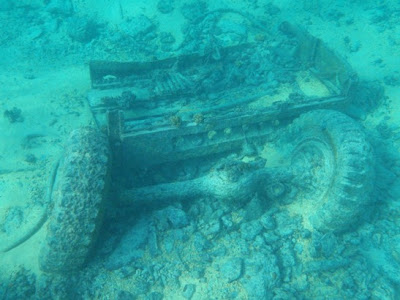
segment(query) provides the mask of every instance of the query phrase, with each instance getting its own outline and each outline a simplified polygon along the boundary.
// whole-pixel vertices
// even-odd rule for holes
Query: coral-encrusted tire
[[[96,239],[102,220],[103,210],[109,178],[110,160],[110,153],[107,138],[96,129],[89,127],[83,127],[72,132],[67,142],[56,176],[52,196],[52,203],[53,207],[49,219],[47,229],[47,235],[40,250],[39,263],[42,270],[50,272],[61,272],[79,270],[85,263]]]
[[[330,110],[315,110],[302,115],[289,126],[289,135],[291,147],[291,165],[295,180],[295,184],[299,190],[304,203],[305,220],[315,229],[324,232],[332,231],[337,232],[345,231],[358,223],[362,214],[366,212],[367,207],[371,202],[371,192],[373,188],[374,172],[374,158],[372,150],[362,126],[345,114]]]

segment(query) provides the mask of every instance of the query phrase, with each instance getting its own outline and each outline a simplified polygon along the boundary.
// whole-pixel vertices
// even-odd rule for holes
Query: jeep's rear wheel
[[[311,201],[304,215],[315,229],[325,232],[332,231],[338,232],[347,230],[351,226],[356,225],[364,211],[371,201],[371,194],[374,176],[374,160],[372,151],[362,127],[348,116],[336,111],[326,110],[316,110],[302,115],[289,126],[289,137],[292,141],[291,162],[291,168],[295,178],[295,184],[299,190],[301,197],[307,201]]]

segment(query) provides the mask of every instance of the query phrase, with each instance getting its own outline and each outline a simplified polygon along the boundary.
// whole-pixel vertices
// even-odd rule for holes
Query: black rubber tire
[[[85,127],[73,131],[68,140],[58,168],[52,194],[52,202],[53,208],[50,214],[47,229],[47,235],[42,245],[39,255],[39,263],[41,270],[49,272],[61,272],[78,270],[84,265],[96,239],[102,220],[104,204],[109,179],[110,159],[110,153],[107,138],[96,129],[89,127]]]
[[[373,152],[361,125],[343,113],[330,110],[315,110],[302,115],[289,126],[289,135],[291,147],[291,166],[296,185],[309,207],[305,207],[307,221],[313,228],[323,232],[333,231],[338,232],[346,231],[358,223],[362,214],[366,212],[367,207],[371,202],[371,192],[373,188],[374,174],[374,159]]]

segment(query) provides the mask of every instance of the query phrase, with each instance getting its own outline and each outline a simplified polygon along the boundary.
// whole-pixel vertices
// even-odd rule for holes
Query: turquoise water
[[[400,53],[400,4],[396,1],[276,1],[258,0],[236,1],[183,1],[1,0],[0,5],[0,129],[0,299],[399,299],[400,287],[399,175],[400,171],[399,141]]]

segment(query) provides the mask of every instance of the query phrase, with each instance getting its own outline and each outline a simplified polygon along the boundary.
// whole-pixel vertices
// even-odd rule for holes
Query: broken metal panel
[[[111,111],[107,111],[107,125],[108,123],[107,132],[111,143],[116,143],[121,142],[121,138],[123,131],[122,124],[123,126],[124,119],[122,111],[118,110],[109,110]]]
[[[173,70],[178,75],[180,71],[184,72],[191,69],[200,68],[205,64],[210,62],[210,58],[208,54],[203,55],[196,53],[194,54],[189,54],[158,60],[143,62],[124,62],[102,61],[91,61],[89,64],[92,88],[97,89],[109,89],[128,86],[137,86],[139,81],[151,82],[152,80],[156,79],[161,71],[168,72],[164,75],[171,75]],[[237,52],[249,47],[249,44],[242,44],[220,49],[220,55],[225,56],[231,52]],[[170,79],[172,80],[183,80],[180,78]]]
[[[307,64],[312,64],[314,60],[316,50],[320,41],[319,39],[309,34],[306,30],[301,27],[297,26],[285,21],[286,22],[282,22],[279,28],[283,33],[290,36],[294,36],[298,40],[297,55],[299,59]]]
[[[342,59],[330,49],[323,44],[324,43],[319,43],[319,46],[316,51],[312,70],[316,72],[318,77],[322,80],[327,83],[328,87],[335,87],[340,95],[346,96],[350,86],[358,79],[346,61]]]
[[[336,52],[332,50],[324,43],[319,39],[313,36],[301,27],[293,25],[288,22],[283,22],[280,27],[280,28],[284,33],[295,36],[299,42],[297,54],[300,60],[309,65],[310,69],[318,78],[324,82],[331,91],[339,95],[346,96],[349,89],[352,84],[357,81],[357,76],[346,60],[339,56]]]

